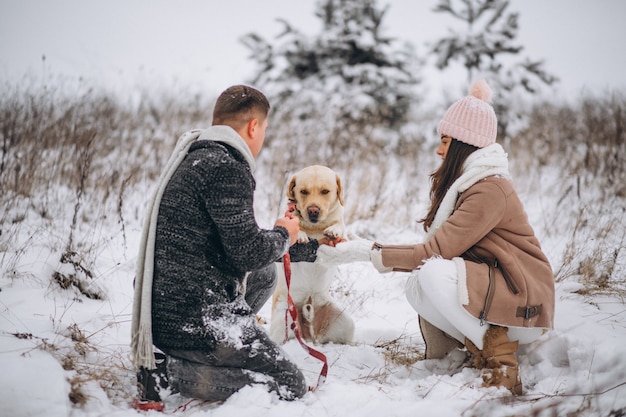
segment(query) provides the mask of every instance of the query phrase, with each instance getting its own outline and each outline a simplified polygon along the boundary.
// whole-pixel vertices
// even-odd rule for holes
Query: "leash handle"
[[[301,335],[297,320],[298,314],[297,309],[290,294],[291,270],[290,256],[287,252],[283,257],[283,263],[287,288],[287,301],[288,307],[286,313],[285,321],[287,324],[287,314],[291,315],[292,321],[289,327],[293,331],[298,342],[309,355],[323,362],[323,365],[319,375],[317,383],[315,387],[309,387],[309,391],[314,391],[320,387],[326,380],[328,372],[328,362],[326,357],[323,353],[312,348],[305,343],[301,336]],[[288,329],[286,325],[286,341],[288,338]]]

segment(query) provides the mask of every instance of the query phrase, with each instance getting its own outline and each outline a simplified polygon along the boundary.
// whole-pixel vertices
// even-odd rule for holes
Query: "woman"
[[[426,344],[426,358],[442,358],[454,348],[465,346],[472,356],[474,366],[482,371],[484,386],[504,386],[518,396],[522,391],[516,352],[519,344],[530,343],[553,326],[554,306],[554,277],[548,260],[543,253],[510,178],[507,155],[496,142],[497,118],[489,102],[491,91],[486,82],[481,80],[473,85],[468,96],[454,103],[446,112],[438,127],[441,140],[437,153],[443,160],[442,165],[431,176],[431,204],[428,212],[422,221],[427,235],[425,243],[401,246],[375,244],[371,255],[372,261],[379,271],[413,271],[406,284],[407,298],[420,316],[420,325]]]

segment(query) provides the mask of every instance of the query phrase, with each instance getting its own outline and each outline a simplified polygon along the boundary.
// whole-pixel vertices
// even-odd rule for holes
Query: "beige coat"
[[[465,277],[460,270],[459,282],[466,282],[469,304],[463,305],[469,313],[488,322],[505,326],[553,328],[555,298],[554,277],[548,260],[542,251],[527,216],[510,180],[497,176],[492,176],[477,182],[459,196],[452,214],[426,243],[406,246],[382,246],[382,264],[395,270],[411,271],[433,256],[440,256],[446,259],[461,257],[465,260]],[[460,290],[465,291],[462,284]]]

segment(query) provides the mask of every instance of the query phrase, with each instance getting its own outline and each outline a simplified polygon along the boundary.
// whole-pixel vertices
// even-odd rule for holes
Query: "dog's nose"
[[[320,214],[320,208],[316,206],[311,206],[307,208],[307,213],[310,221],[314,223],[317,222]]]

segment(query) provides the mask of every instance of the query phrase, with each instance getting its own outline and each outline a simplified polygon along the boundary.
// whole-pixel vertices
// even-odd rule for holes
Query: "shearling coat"
[[[459,195],[452,214],[425,244],[382,247],[382,261],[385,266],[404,271],[411,271],[433,256],[440,256],[445,259],[462,258],[459,270],[459,290],[466,293],[459,296],[468,296],[469,303],[464,306],[470,314],[487,322],[505,326],[553,328],[555,293],[553,271],[528,221],[527,215],[510,180],[501,176],[490,176],[478,182]]]

